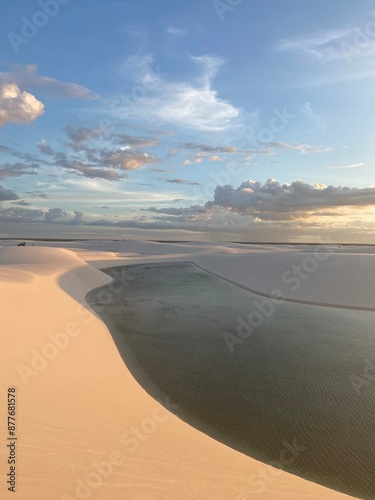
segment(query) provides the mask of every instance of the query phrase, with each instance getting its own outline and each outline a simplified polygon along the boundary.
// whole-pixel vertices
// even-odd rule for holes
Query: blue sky
[[[372,242],[374,230],[375,179],[373,172],[374,149],[375,1],[281,1],[230,0],[178,2],[170,0],[152,1],[21,0],[6,4],[0,23],[0,234],[4,237],[89,237],[233,240],[240,241],[315,241]]]

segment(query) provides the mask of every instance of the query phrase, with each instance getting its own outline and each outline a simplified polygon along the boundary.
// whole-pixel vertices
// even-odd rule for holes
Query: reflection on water
[[[374,313],[280,302],[271,316],[231,354],[223,339],[223,333],[236,334],[239,316],[245,318],[254,308],[253,301],[263,299],[202,271],[190,264],[126,266],[123,286],[112,287],[111,299],[95,290],[86,298],[108,324],[121,354],[140,383],[154,396],[167,395],[179,405],[178,416],[217,439],[257,459],[275,464],[294,473],[325,485],[367,499],[375,499],[375,375],[373,367],[375,360]],[[118,275],[125,269],[117,268]]]

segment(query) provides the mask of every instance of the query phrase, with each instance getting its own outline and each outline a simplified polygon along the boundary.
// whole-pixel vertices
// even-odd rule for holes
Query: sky
[[[0,30],[0,237],[146,239],[263,242],[318,242],[373,243],[375,239],[375,113],[375,0],[330,0],[193,0],[189,2],[138,0],[17,0],[3,5]]]

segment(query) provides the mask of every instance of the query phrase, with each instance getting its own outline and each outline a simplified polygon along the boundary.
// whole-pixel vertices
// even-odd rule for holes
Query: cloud
[[[19,222],[28,223],[39,222],[44,214],[43,210],[32,209],[28,209],[20,207],[13,207],[4,209],[0,205],[0,220],[3,222]]]
[[[217,155],[213,155],[213,156],[208,157],[209,161],[214,162],[224,162],[225,160],[226,159]]]
[[[20,88],[14,83],[8,83],[0,86],[0,127],[1,127],[8,123],[26,124],[34,121],[44,113],[44,105],[31,94],[27,92],[21,92]]]
[[[12,148],[0,144],[0,152],[8,153],[12,154],[13,151]]]
[[[171,35],[177,37],[183,37],[187,35],[188,33],[186,29],[176,27],[172,26],[170,26],[166,29],[166,33],[169,35]]]
[[[31,204],[26,202],[25,200],[20,200],[22,201],[14,202],[12,204],[20,206],[30,206]]]
[[[191,56],[191,59],[196,65],[201,67],[201,74],[199,78],[203,85],[208,88],[210,87],[212,79],[217,75],[220,69],[224,64],[224,60],[216,56],[210,55],[205,54],[200,56]]]
[[[228,129],[240,115],[240,111],[228,102],[218,97],[218,93],[212,87],[212,82],[224,61],[214,56],[190,57],[192,64],[200,70],[199,78],[192,82],[178,82],[166,79],[153,69],[154,61],[152,55],[147,56],[133,56],[127,59],[122,68],[122,73],[129,81],[130,85],[138,84],[143,90],[143,96],[130,104],[126,111],[126,115],[132,118],[165,123],[176,126],[204,131],[220,131]],[[119,117],[122,113],[119,107]]]
[[[28,153],[24,153],[20,151],[14,150],[16,149],[6,146],[0,145],[0,152],[8,153],[9,154],[15,157],[23,160],[29,163],[30,164],[38,164],[40,163],[45,164],[46,162],[38,157],[32,154]]]
[[[189,142],[184,144],[184,148],[198,151],[202,153],[212,154],[213,153],[238,153],[240,152],[237,147],[225,146],[211,146],[211,145],[192,142]]]
[[[100,163],[105,166],[119,169],[124,170],[137,170],[142,167],[146,165],[155,163],[159,161],[157,158],[147,153],[135,151],[133,151],[130,149],[120,149],[113,151],[102,151],[100,157]]]
[[[200,185],[200,183],[193,181],[186,180],[177,178],[173,179],[171,179],[165,180],[165,182],[177,184],[191,185],[196,186]]]
[[[34,175],[36,174],[35,170],[39,168],[38,164],[11,163],[10,163],[5,164],[0,166],[0,179],[3,179],[7,177],[19,177],[25,175]]]
[[[96,167],[95,165],[82,162],[74,160],[67,159],[61,160],[61,157],[60,160],[56,162],[56,165],[68,169],[72,173],[80,173],[84,176],[91,179],[96,179],[101,178],[110,181],[117,181],[121,180],[125,178],[125,174],[120,172],[115,169]]]
[[[64,130],[69,141],[65,142],[66,152],[55,151],[43,138],[37,145],[41,153],[51,157],[49,165],[66,169],[73,173],[80,174],[91,179],[103,179],[111,181],[117,181],[125,179],[128,171],[134,171],[146,166],[160,162],[158,158],[142,150],[146,147],[155,147],[157,143],[155,139],[119,134],[114,134],[104,137],[104,130],[97,128],[76,127],[69,125]]]
[[[217,186],[213,200],[203,205],[196,205],[185,207],[167,207],[153,206],[142,211],[149,216],[136,217],[132,220],[122,219],[117,215],[112,219],[110,215],[98,220],[84,221],[82,212],[75,211],[73,219],[59,207],[47,211],[26,209],[20,200],[17,207],[5,209],[0,205],[0,221],[51,223],[72,225],[124,227],[144,229],[171,229],[199,231],[218,231],[224,233],[237,232],[242,235],[244,231],[255,230],[257,235],[269,236],[271,229],[274,236],[277,230],[292,231],[320,230],[324,229],[329,230],[352,227],[363,228],[372,226],[371,232],[375,232],[375,227],[368,207],[375,206],[375,187],[362,189],[319,184],[311,185],[298,180],[288,184],[281,184],[272,178],[263,184],[252,180],[245,181],[237,189],[230,186]],[[360,210],[364,213],[369,213],[371,218],[365,222],[357,217]]]
[[[65,218],[68,214],[60,208],[52,208],[54,209],[49,209],[48,212],[44,213],[44,218],[46,222],[54,222],[61,218]]]
[[[83,223],[83,219],[84,213],[79,211],[74,211],[75,217],[70,222],[70,224],[77,225],[79,225]]]
[[[92,100],[97,99],[98,96],[85,87],[75,83],[61,81],[51,77],[37,75],[38,69],[37,65],[32,64],[27,66],[18,65],[13,68],[11,73],[0,72],[0,83],[14,83],[21,88],[27,88],[36,91],[40,91],[56,97],[85,100]]]
[[[103,130],[98,128],[77,128],[73,126],[67,126],[64,130],[70,141],[66,145],[75,151],[78,152],[83,149],[85,144],[95,138],[99,137],[103,135]]]
[[[106,149],[100,144],[104,141],[99,141],[103,135],[103,130],[96,128],[78,128],[69,126],[64,129],[70,141],[65,145],[75,153],[69,153],[55,152],[55,158],[54,165],[68,169],[72,172],[76,171],[91,179],[100,178],[112,181],[123,180],[126,176],[126,172],[137,170],[145,166],[160,162],[158,158],[142,150],[145,146],[154,147],[157,141],[145,138],[132,136],[122,134],[113,134],[105,138],[107,143],[112,142]],[[119,148],[119,143],[125,144]]]
[[[71,186],[79,189],[81,191],[89,191],[92,193],[103,193],[104,196],[111,196],[119,192],[118,186],[113,185],[109,186],[101,182],[97,179],[86,178],[82,176],[76,177],[70,177],[62,181],[63,188],[71,190]],[[68,188],[64,187],[68,185]]]
[[[25,192],[23,193],[33,197],[36,197],[44,199],[48,199],[48,195],[40,191],[28,191],[30,192]]]
[[[42,139],[41,141],[36,144],[41,153],[48,156],[54,156],[55,152],[54,151],[47,143],[45,139]]]
[[[133,136],[125,134],[112,134],[110,137],[114,139],[114,142],[120,145],[125,146],[129,146],[139,148],[148,147],[152,148],[158,146],[158,141],[152,138],[138,137]]]
[[[316,124],[316,129],[321,131],[322,133],[326,133],[327,131],[327,123],[325,118],[319,115],[312,109],[311,105],[308,101],[303,107],[301,111]]]
[[[19,199],[19,197],[15,192],[6,189],[0,185],[0,202],[3,201],[8,201],[15,200]]]
[[[202,143],[189,142],[182,145],[186,149],[196,151],[196,155],[206,156],[220,154],[244,154],[248,155],[255,154],[260,154],[269,155],[270,153],[269,151],[261,150],[243,150],[233,146],[214,146]],[[282,144],[280,143],[267,143],[270,144]]]
[[[200,205],[197,205],[189,207],[177,207],[161,208],[151,207],[143,210],[155,213],[162,214],[177,216],[182,216],[187,217],[191,219],[195,219],[196,214],[206,214],[207,210],[204,206]]]
[[[290,184],[281,184],[273,179],[269,179],[265,184],[251,180],[245,181],[239,188],[235,189],[231,186],[217,186],[213,202],[208,202],[207,207],[216,205],[245,214],[249,214],[262,220],[284,220],[310,217],[312,212],[329,208],[352,207],[363,207],[375,205],[375,188],[366,188],[360,189],[356,188],[327,186],[320,184],[310,185],[298,179]]]
[[[190,165],[194,163],[197,164],[202,163],[205,158],[205,156],[200,153],[196,153],[193,159],[191,160],[186,160],[182,163],[185,165]]]
[[[275,47],[277,51],[288,52],[294,52],[302,54],[319,61],[328,62],[334,61],[338,59],[342,59],[344,56],[343,50],[344,44],[353,43],[352,39],[355,35],[355,31],[352,29],[346,29],[342,30],[334,30],[323,32],[319,32],[311,35],[295,38],[288,38],[280,40]]]
[[[242,150],[236,147],[230,146],[213,146],[202,143],[189,142],[182,145],[183,148],[188,150],[195,151],[195,155],[189,159],[184,160],[183,165],[188,165],[200,163],[207,159],[208,161],[225,162],[227,158],[219,155],[221,154],[230,155],[236,154],[247,155],[255,155],[259,154],[264,155],[273,155],[273,152],[266,149],[260,150]],[[271,144],[279,144],[277,143],[268,143]]]
[[[283,142],[264,142],[263,145],[265,147],[272,150],[277,149],[294,150],[298,151],[302,154],[319,153],[326,153],[332,151],[332,148],[328,147],[314,146],[303,144],[290,144]]]
[[[375,188],[361,189],[331,186],[327,187],[322,184],[310,185],[300,181],[282,185],[271,178],[264,184],[253,181],[245,181],[237,190],[230,186],[219,186],[216,190],[214,200],[203,205],[196,205],[188,207],[151,207],[142,211],[155,214],[152,219],[122,220],[115,223],[106,220],[105,225],[113,225],[121,227],[137,227],[147,229],[178,229],[183,230],[233,232],[255,231],[254,234],[264,234],[268,239],[271,229],[273,236],[278,230],[289,231],[284,236],[292,231],[321,230],[323,227],[330,230],[351,225],[353,221],[348,222],[348,216],[358,214],[358,210],[375,204]],[[358,220],[356,224],[364,228],[364,221]],[[101,225],[101,221],[96,221],[93,225]]]
[[[361,167],[365,165],[365,163],[355,163],[357,164],[343,165],[339,165],[333,166],[330,168],[339,169],[349,169]]]
[[[306,86],[319,86],[361,79],[375,78],[375,73],[372,64],[375,54],[375,40],[372,27],[373,21],[369,21],[366,25],[315,33],[305,36],[280,40],[274,48],[278,51],[300,55],[307,58],[309,62],[314,61],[319,64],[314,66],[314,75],[310,74],[302,84]],[[355,64],[348,65],[354,61]]]

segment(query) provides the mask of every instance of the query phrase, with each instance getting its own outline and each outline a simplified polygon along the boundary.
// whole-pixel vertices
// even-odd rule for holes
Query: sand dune
[[[0,363],[2,385],[0,411],[2,426],[0,454],[1,458],[2,498],[11,498],[5,487],[7,465],[5,392],[7,387],[17,387],[17,498],[28,500],[117,499],[136,500],[225,499],[242,500],[258,498],[267,500],[338,499],[348,497],[260,463],[217,442],[184,423],[164,408],[174,404],[170,401],[156,402],[138,385],[122,361],[106,327],[83,301],[88,290],[107,284],[109,278],[96,268],[108,266],[165,260],[189,260],[232,281],[264,291],[278,285],[279,276],[308,253],[286,248],[247,248],[241,245],[170,244],[129,242],[113,243],[66,244],[71,250],[36,243],[34,247],[15,248],[10,242],[0,252],[0,297],[2,326]],[[366,292],[371,296],[372,270],[365,275],[375,255],[333,255],[314,273],[300,286],[299,297],[333,299],[324,287],[329,283],[334,291],[346,282],[346,290],[336,292],[334,299],[344,304],[370,305],[370,300],[359,290],[364,276]]]

